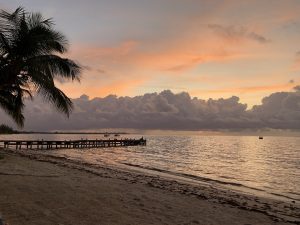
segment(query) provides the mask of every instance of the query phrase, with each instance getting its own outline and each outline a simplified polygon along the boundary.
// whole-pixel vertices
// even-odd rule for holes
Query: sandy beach
[[[63,225],[80,224],[84,225],[115,224],[174,224],[233,225],[295,224],[299,224],[300,213],[299,202],[292,202],[288,203],[277,200],[271,200],[227,190],[220,190],[207,185],[191,184],[158,175],[148,174],[138,171],[132,171],[122,168],[86,164],[61,158],[23,151],[16,152],[2,149],[0,160],[0,212],[4,221],[10,225],[39,225],[43,224],[48,225],[58,224]]]

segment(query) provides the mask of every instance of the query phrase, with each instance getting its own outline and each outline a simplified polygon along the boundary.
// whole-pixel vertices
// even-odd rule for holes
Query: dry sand
[[[11,225],[57,225],[144,224],[169,224],[236,225],[295,224],[299,224],[300,211],[298,202],[287,203],[260,198],[227,190],[219,190],[213,187],[196,184],[188,184],[168,178],[104,166],[89,165],[61,158],[23,152],[16,153],[12,151],[1,150],[0,157],[0,212],[5,222]]]

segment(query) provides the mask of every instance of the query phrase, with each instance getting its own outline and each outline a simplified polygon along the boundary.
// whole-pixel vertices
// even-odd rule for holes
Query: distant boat
[[[103,137],[109,137],[111,135],[107,133],[103,135],[105,136]]]
[[[114,134],[115,137],[120,136],[120,134]]]
[[[263,136],[259,136],[259,139],[263,139]]]

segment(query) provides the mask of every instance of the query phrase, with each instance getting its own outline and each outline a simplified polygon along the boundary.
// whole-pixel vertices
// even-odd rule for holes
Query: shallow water
[[[283,198],[288,201],[293,200],[300,200],[300,137],[265,137],[262,141],[254,136],[206,136],[188,135],[182,136],[144,135],[147,140],[147,146],[142,146],[115,148],[77,150],[72,149],[51,151],[51,154],[63,156],[79,160],[87,161],[93,163],[112,163],[123,164],[158,171],[165,173],[170,173],[180,176],[187,177],[194,180],[202,181],[234,188],[242,188],[247,191],[258,193],[261,195]],[[51,135],[23,134],[18,135],[1,135],[0,139],[42,139],[47,140],[92,139],[101,139],[102,135],[63,135],[55,134]],[[141,137],[141,135],[127,135],[127,137]]]

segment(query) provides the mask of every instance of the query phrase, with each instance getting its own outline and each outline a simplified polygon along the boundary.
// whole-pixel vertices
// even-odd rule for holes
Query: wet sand
[[[122,168],[94,165],[72,161],[64,158],[23,151],[16,152],[8,150],[0,150],[0,213],[8,225],[43,225],[51,225],[58,224],[65,225],[133,224],[176,224],[231,225],[278,224],[300,224],[300,211],[299,202],[292,202],[288,203],[277,200],[271,200],[248,195],[227,190],[220,190],[208,185],[192,184],[157,175],[144,173],[140,171],[132,171]]]

